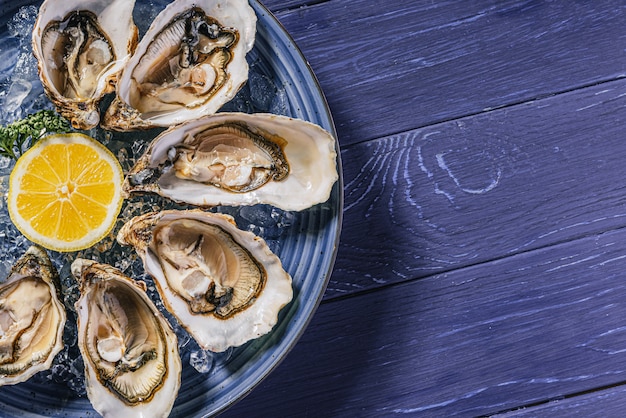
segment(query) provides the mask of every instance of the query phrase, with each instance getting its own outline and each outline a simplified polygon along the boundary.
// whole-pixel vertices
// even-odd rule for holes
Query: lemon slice
[[[103,145],[91,137],[77,133],[51,135],[42,139],[19,158],[10,176],[8,198],[8,210],[13,223],[28,239],[49,249],[62,252],[75,251],[90,247],[107,235],[114,225],[122,205],[121,187],[123,176],[122,169],[116,157]]]

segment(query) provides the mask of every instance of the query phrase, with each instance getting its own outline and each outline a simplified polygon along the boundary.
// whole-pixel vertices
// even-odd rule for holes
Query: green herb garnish
[[[0,155],[8,157],[17,160],[22,153],[26,151],[24,147],[29,147],[33,145],[46,134],[51,133],[66,133],[71,131],[71,126],[69,122],[52,110],[41,110],[22,119],[5,126],[0,126]]]

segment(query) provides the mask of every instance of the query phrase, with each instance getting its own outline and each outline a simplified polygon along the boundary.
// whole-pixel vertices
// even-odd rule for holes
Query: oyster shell
[[[292,298],[291,276],[284,270],[278,257],[273,254],[263,239],[251,233],[238,229],[231,216],[195,210],[182,211],[171,210],[150,213],[133,218],[124,225],[118,235],[118,242],[133,246],[143,261],[146,271],[153,276],[166,308],[172,313],[204,349],[220,352],[268,333],[277,322],[278,313]]]
[[[98,106],[100,101],[105,94],[113,91],[117,76],[137,44],[138,32],[132,18],[134,0],[45,0],[39,10],[32,37],[33,52],[38,61],[39,74],[46,93],[62,115],[77,129],[91,129],[99,123],[100,118]]]
[[[0,287],[0,385],[11,385],[25,381],[38,372],[50,368],[54,357],[63,347],[62,337],[66,318],[66,312],[58,297],[58,275],[46,252],[38,246],[31,246],[14,265],[7,280]]]
[[[248,66],[245,56],[254,44],[256,29],[256,14],[246,0],[175,0],[159,13],[140,42],[134,54],[125,67],[117,85],[117,97],[106,112],[103,124],[105,128],[123,131],[154,126],[169,126],[216,112],[223,104],[233,98],[248,77]]]
[[[78,345],[84,360],[87,394],[95,410],[106,417],[167,417],[171,410],[180,386],[181,366],[176,337],[169,324],[145,293],[145,283],[133,281],[112,266],[78,258],[71,265],[72,274],[79,280],[81,296],[76,303],[78,330]]]
[[[218,113],[168,129],[156,138],[145,153],[127,175],[123,186],[125,193],[156,193],[176,201],[198,206],[270,204],[285,210],[302,210],[327,200],[338,175],[336,160],[335,140],[331,134],[317,125],[302,120],[270,114]]]

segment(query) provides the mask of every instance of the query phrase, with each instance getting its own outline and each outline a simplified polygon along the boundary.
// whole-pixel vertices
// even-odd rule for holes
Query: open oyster
[[[331,134],[317,125],[302,120],[271,114],[228,113],[224,112],[198,119],[169,129],[158,136],[128,174],[123,187],[126,193],[156,193],[176,201],[198,206],[270,204],[285,210],[302,210],[327,200],[338,175],[336,160],[335,140]]]
[[[100,119],[98,104],[105,94],[113,91],[117,76],[137,44],[138,32],[132,18],[134,0],[45,0],[41,6],[32,36],[34,54],[38,61],[39,74],[46,93],[63,116],[69,120],[76,129],[89,129],[95,127]]]
[[[133,281],[111,266],[80,258],[74,261],[71,266],[72,274],[79,280],[81,296],[76,304],[78,329],[78,345],[84,360],[87,394],[95,410],[106,417],[167,417],[171,410],[180,386],[181,366],[176,337],[169,324],[145,293],[145,283]]]
[[[159,13],[140,42],[135,53],[125,67],[117,86],[117,97],[106,112],[103,124],[105,128],[123,131],[154,126],[169,126],[216,112],[223,104],[232,99],[248,77],[248,66],[245,56],[254,44],[256,29],[256,14],[246,0],[175,0]]]
[[[231,216],[195,210],[181,211],[172,210],[145,214],[134,218],[124,225],[117,236],[121,244],[132,245],[143,260],[146,271],[154,277],[165,306],[189,332],[204,349],[220,352],[268,333],[277,322],[279,310],[292,299],[291,276],[283,269],[279,258],[273,254],[263,239],[251,233],[238,229]]]
[[[65,310],[57,295],[58,275],[46,252],[38,246],[32,246],[26,252],[14,265],[7,280],[0,287],[0,385],[10,385],[25,381],[38,372],[50,368],[54,357],[63,347],[62,336],[66,319]]]

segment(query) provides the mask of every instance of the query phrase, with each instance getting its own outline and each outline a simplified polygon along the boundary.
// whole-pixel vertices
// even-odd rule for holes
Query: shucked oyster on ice
[[[263,239],[238,228],[231,216],[195,210],[181,211],[172,210],[145,214],[134,218],[126,223],[119,232],[118,239],[120,243],[133,246],[143,261],[146,271],[155,278],[158,290],[166,307],[188,331],[204,349],[220,352],[268,333],[278,321],[278,313],[292,298],[291,276],[284,270],[278,257],[273,254]]]
[[[136,51],[125,67],[117,85],[117,97],[106,112],[103,124],[105,128],[123,131],[154,126],[169,126],[216,112],[223,104],[233,98],[248,77],[248,66],[245,56],[253,47],[256,31],[256,14],[246,0],[175,0],[159,13],[140,42]]]
[[[50,368],[55,356],[63,347],[62,336],[66,319],[65,309],[58,297],[59,277],[46,252],[38,246],[32,246],[26,252],[14,265],[7,280],[0,287],[0,385],[8,385],[24,382],[36,373]]]
[[[100,119],[98,104],[105,94],[113,91],[117,76],[137,44],[138,32],[132,18],[134,0],[45,0],[41,6],[32,36],[33,52],[38,61],[39,74],[46,93],[62,115],[69,120],[76,129],[89,129],[95,127]]]
[[[156,193],[176,201],[198,206],[270,204],[285,210],[302,210],[327,200],[338,177],[334,136],[319,126],[302,120],[271,114],[249,114],[224,112],[198,119],[169,129],[154,139],[149,148],[130,171],[123,186],[126,193]]]
[[[181,365],[176,336],[167,321],[156,308],[145,292],[145,283],[133,281],[111,266],[80,258],[74,261],[71,266],[72,273],[80,283],[80,298],[76,303],[78,330],[78,344],[85,364],[86,386],[88,396],[95,410],[106,417],[165,417],[169,415],[179,390],[181,375]]]

